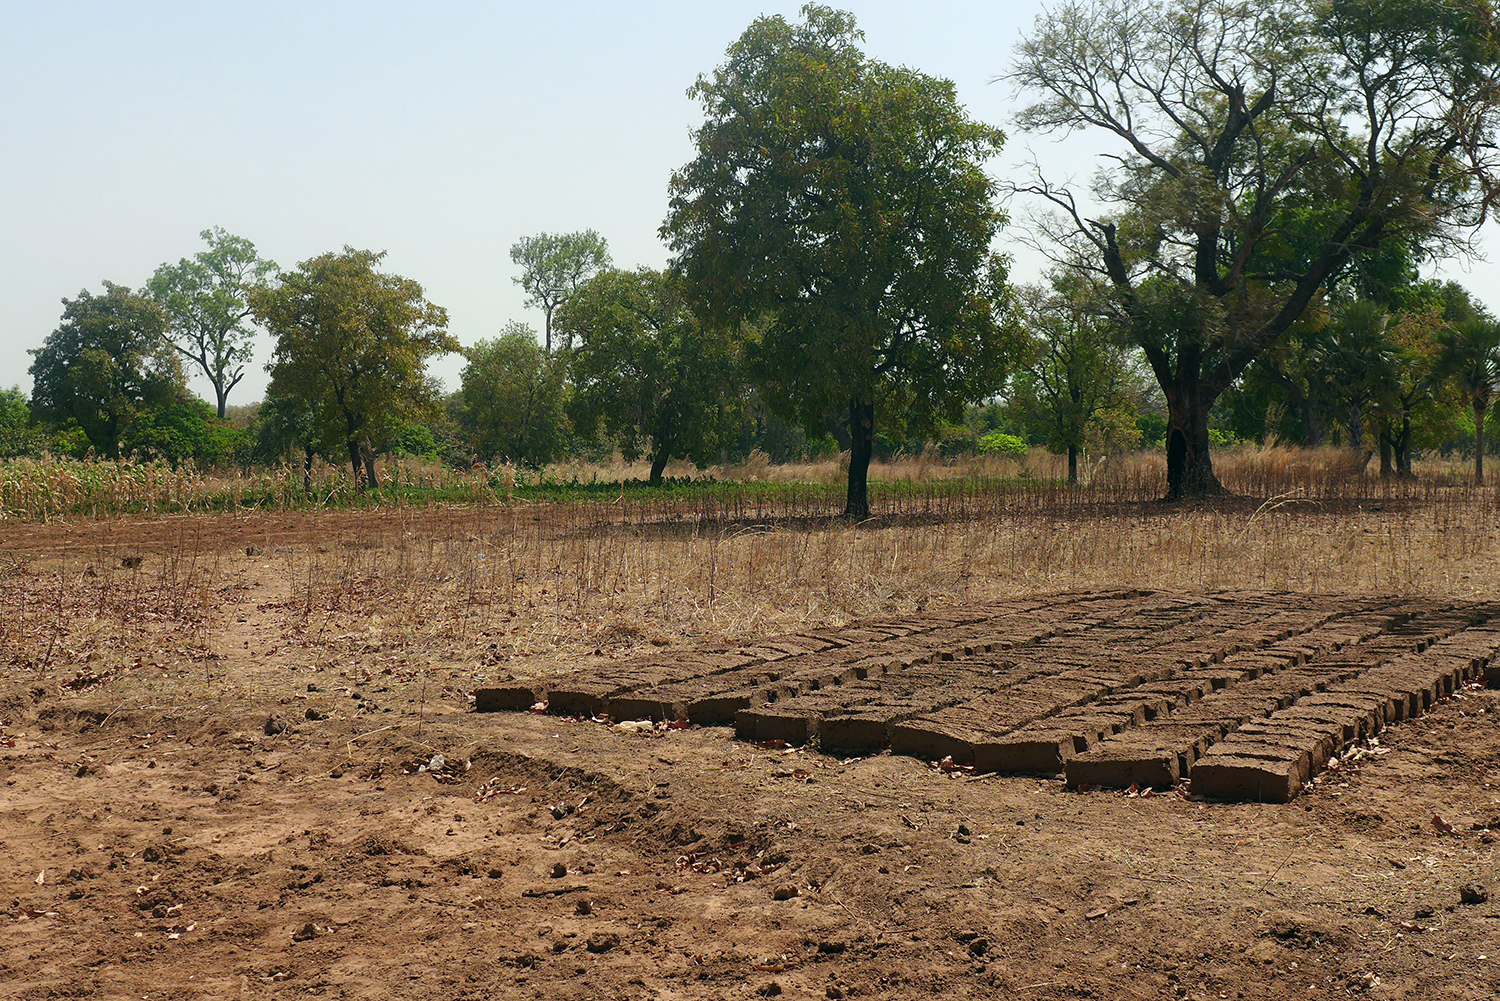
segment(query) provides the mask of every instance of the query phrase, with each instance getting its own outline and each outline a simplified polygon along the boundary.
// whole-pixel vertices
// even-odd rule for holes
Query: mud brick
[[[1371,735],[1369,714],[1359,710],[1327,704],[1313,705],[1300,703],[1274,716],[1277,721],[1299,721],[1329,727],[1337,727],[1341,734],[1341,745],[1346,747]]]
[[[892,727],[890,745],[892,753],[936,760],[951,756],[955,762],[965,765],[973,765],[975,743],[996,736],[995,730],[988,726],[976,723],[973,715],[951,709],[923,715],[919,718],[900,722]]]
[[[1352,693],[1347,694],[1328,692],[1311,696],[1299,704],[1311,708],[1341,708],[1360,713],[1363,727],[1362,736],[1373,736],[1381,731],[1394,711],[1387,696]]]
[[[575,684],[562,688],[549,688],[547,695],[548,713],[575,716],[596,716],[606,711],[608,700],[621,691],[620,686],[601,682],[592,684]]]
[[[611,697],[606,701],[604,710],[613,720],[637,720],[672,721],[686,716],[687,705],[685,701],[667,696],[653,696],[642,693]]]
[[[794,709],[771,706],[754,709],[741,710],[735,714],[736,737],[741,740],[756,741],[782,740],[789,744],[800,745],[809,743],[817,734],[822,713],[809,709]]]
[[[1318,774],[1329,759],[1344,749],[1342,727],[1335,724],[1321,724],[1306,720],[1286,720],[1273,717],[1267,720],[1248,723],[1230,735],[1222,744],[1227,753],[1234,753],[1240,739],[1291,746],[1307,747],[1311,756],[1310,774]]]
[[[511,711],[525,711],[538,702],[538,691],[533,687],[522,685],[513,685],[493,688],[482,688],[475,691],[475,711],[480,712]]]
[[[1148,787],[1165,789],[1174,786],[1184,773],[1185,758],[1190,752],[1178,747],[1176,740],[1162,739],[1148,730],[1131,733],[1120,738],[1107,740],[1099,745],[1069,759],[1065,762],[1065,775],[1068,786],[1095,785],[1108,788]]]
[[[931,709],[930,703],[925,701],[917,704],[876,706],[849,713],[825,716],[819,726],[818,734],[820,747],[825,753],[862,754],[883,750],[890,745],[892,729],[895,725]]]
[[[974,744],[974,766],[976,772],[999,772],[1009,774],[1055,774],[1064,770],[1067,761],[1090,746],[1086,735],[1078,733],[1074,728],[1056,729],[1026,728],[997,739],[989,740]]]
[[[1220,800],[1286,803],[1296,797],[1310,777],[1311,757],[1308,752],[1289,748],[1279,755],[1243,755],[1230,753],[1222,743],[1191,766],[1190,775],[1193,793]]]

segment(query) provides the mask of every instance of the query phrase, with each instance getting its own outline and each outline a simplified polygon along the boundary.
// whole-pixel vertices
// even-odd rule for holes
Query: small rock
[[[591,915],[593,911],[591,902],[587,899],[580,899],[575,906],[575,913],[584,916]]]
[[[1104,908],[1095,908],[1086,913],[1085,918],[1089,921],[1097,920],[1107,916],[1109,912]]]
[[[167,908],[162,905],[158,905],[152,909],[152,918],[163,919],[167,917]]]
[[[1420,919],[1431,918],[1435,913],[1435,908],[1429,904],[1421,904],[1414,908],[1414,917]]]
[[[493,879],[502,879],[504,875],[503,869],[496,867],[498,868],[491,868],[488,873],[488,878]]]
[[[958,826],[956,831],[957,835],[967,837],[973,833],[966,823],[961,822]]]
[[[293,941],[298,942],[307,941],[313,939],[316,933],[313,923],[309,922],[292,934]]]
[[[552,805],[550,809],[551,816],[555,819],[562,820],[566,815],[566,810],[563,804]]]
[[[336,766],[330,773],[330,777],[336,779],[343,777],[344,773],[342,769]]]
[[[304,714],[306,719],[310,721],[321,721],[328,719],[328,714],[320,710],[313,707],[308,707]]]
[[[970,942],[968,948],[970,953],[976,957],[984,955],[988,951],[989,943],[987,939],[980,937]]]
[[[620,944],[620,937],[617,933],[600,931],[590,935],[586,942],[586,949],[592,953],[603,953],[612,949]]]
[[[1488,902],[1490,895],[1487,887],[1478,882],[1471,882],[1461,886],[1459,892],[1460,902],[1467,905],[1476,905]]]
[[[971,929],[964,929],[955,934],[955,939],[961,943],[966,943],[971,942],[979,938],[979,933]]]
[[[860,850],[863,855],[872,855],[880,852],[880,848],[873,844],[865,844]]]
[[[826,997],[834,1001],[841,1001],[845,996],[844,991],[836,985],[830,985],[826,991]]]
[[[262,555],[264,551],[262,546],[252,544],[245,547],[245,554],[250,557],[253,557]]]
[[[288,728],[286,722],[279,717],[273,716],[268,718],[264,726],[264,733],[268,736],[277,736],[285,733]]]
[[[795,884],[789,883],[784,883],[775,887],[772,893],[773,899],[777,901],[785,901],[799,896],[799,889]]]
[[[558,862],[552,868],[550,874],[552,878],[557,879],[565,878],[568,873],[567,867],[564,863]]]
[[[323,688],[315,683],[308,683],[307,690],[310,693],[320,693],[324,691]]]

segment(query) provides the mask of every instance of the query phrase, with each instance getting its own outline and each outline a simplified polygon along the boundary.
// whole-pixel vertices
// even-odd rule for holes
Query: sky
[[[29,355],[59,323],[61,299],[109,281],[140,288],[159,265],[201,251],[200,231],[215,225],[246,238],[284,268],[344,245],[388,252],[384,267],[421,283],[429,300],[448,309],[451,333],[465,345],[493,336],[513,318],[541,328],[541,312],[525,308],[508,248],[522,236],[593,228],[607,239],[617,266],[663,266],[670,255],[656,234],[666,213],[668,176],[692,157],[691,132],[702,116],[686,89],[722,62],[726,47],[762,13],[797,17],[798,3],[452,2],[145,3],[8,0],[0,13],[0,230],[0,386],[30,388]],[[952,80],[971,114],[1010,133],[1005,154],[990,166],[994,176],[1021,178],[1021,164],[1033,154],[1050,173],[1089,178],[1098,153],[1079,137],[1062,144],[1016,133],[1009,122],[1019,104],[1010,84],[992,82],[1009,67],[1015,45],[1042,11],[1043,3],[845,2],[865,32],[867,55]],[[246,379],[230,396],[231,406],[256,401],[264,391],[271,341],[262,333]],[[1447,269],[1493,308],[1500,308],[1500,268],[1485,263],[1468,273]],[[1044,262],[1019,243],[1013,224],[1002,248],[1016,255],[1015,277],[1034,280]],[[455,389],[463,360],[453,355],[433,363],[433,372]],[[212,400],[210,384],[198,376],[192,388]]]

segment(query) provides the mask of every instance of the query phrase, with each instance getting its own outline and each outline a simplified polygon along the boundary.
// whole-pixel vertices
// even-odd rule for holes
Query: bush
[[[978,439],[978,450],[980,454],[991,455],[1004,455],[1016,458],[1025,458],[1028,451],[1028,446],[1025,440],[1017,436],[999,431],[995,431],[984,435]]]

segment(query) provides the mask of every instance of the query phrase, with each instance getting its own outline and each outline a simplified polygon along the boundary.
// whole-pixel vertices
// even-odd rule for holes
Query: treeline
[[[112,285],[65,302],[63,322],[35,354],[30,417],[11,445],[215,460],[228,440],[236,460],[327,456],[373,487],[382,450],[429,451],[456,463],[508,461],[520,465],[613,450],[649,461],[654,480],[671,460],[728,461],[758,446],[773,457],[848,452],[847,517],[868,515],[867,467],[882,452],[923,448],[1006,450],[1042,442],[1070,458],[1162,442],[1170,497],[1218,494],[1211,452],[1235,436],[1345,445],[1381,455],[1383,472],[1409,475],[1414,453],[1471,444],[1481,482],[1486,409],[1500,378],[1500,327],[1458,287],[1419,280],[1424,266],[1460,254],[1500,200],[1500,22],[1490,0],[1268,0],[1258,3],[1100,1],[1046,12],[1017,47],[1007,79],[1030,97],[1014,126],[1037,136],[1083,130],[1111,148],[1086,197],[1043,175],[1000,181],[988,174],[1007,137],[963,108],[951,81],[866,57],[853,15],[810,3],[799,20],[758,17],[689,92],[703,108],[693,158],[668,179],[668,210],[659,233],[674,256],[666,271],[616,269],[595,232],[528,237],[511,250],[528,303],[543,311],[542,335],[515,325],[467,350],[462,385],[451,396],[429,376],[428,359],[461,349],[417,283],[379,270],[380,254],[345,247],[279,272],[245,241],[213,229],[204,253],[160,269],[141,292]],[[251,323],[274,338],[267,398],[238,438],[217,422],[247,363]],[[1029,240],[1054,263],[1041,288],[1015,287],[994,241],[1005,223],[1002,195],[1030,210]],[[184,392],[184,367],[200,370],[216,388],[216,409]]]

